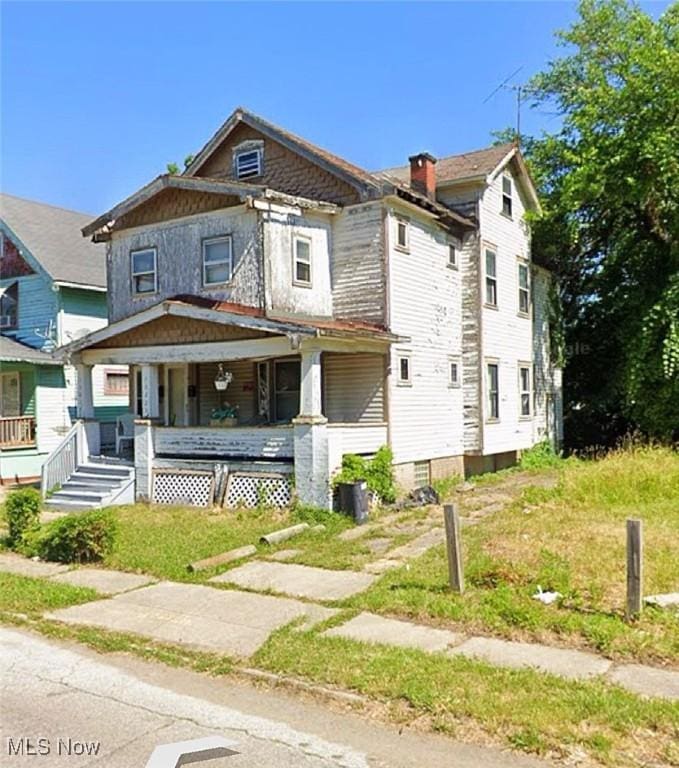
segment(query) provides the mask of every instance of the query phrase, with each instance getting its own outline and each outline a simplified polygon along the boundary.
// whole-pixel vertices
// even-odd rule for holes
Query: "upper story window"
[[[519,366],[519,386],[520,408],[520,416],[525,417],[529,417],[531,414],[531,388],[531,367],[527,364]]]
[[[497,289],[497,259],[496,252],[490,249],[485,249],[485,300],[486,304],[493,307],[497,307],[498,302]]]
[[[497,362],[487,363],[487,409],[488,419],[495,420],[499,419],[499,366]]]
[[[263,151],[261,148],[251,149],[238,151],[235,156],[235,170],[237,179],[244,179],[258,176],[262,174],[262,169]]]
[[[18,283],[15,282],[4,288],[0,288],[0,328],[9,329],[16,328],[18,323]]]
[[[136,295],[141,295],[155,293],[157,290],[157,255],[156,248],[147,248],[130,252],[131,264],[132,294]]]
[[[311,241],[308,237],[296,236],[293,239],[293,280],[294,284],[306,287],[311,287],[312,281]]]
[[[203,277],[203,285],[207,286],[224,284],[231,280],[233,268],[232,241],[231,236],[222,236],[203,240],[202,245]]]
[[[512,217],[512,205],[513,201],[512,197],[513,187],[513,183],[510,176],[502,176],[502,212],[505,216]]]
[[[410,222],[404,218],[397,218],[396,223],[396,247],[401,250],[408,251],[409,249]]]
[[[450,241],[448,244],[448,259],[447,263],[449,267],[456,268],[458,267],[458,257],[457,248],[454,242]]]
[[[459,387],[461,384],[460,365],[459,358],[450,358],[449,361],[449,387]]]
[[[398,365],[398,377],[397,381],[399,385],[410,385],[412,382],[411,360],[409,355],[404,354],[400,354],[397,359]]]
[[[518,267],[518,290],[519,314],[528,315],[530,307],[530,292],[529,269],[527,264],[519,262]]]

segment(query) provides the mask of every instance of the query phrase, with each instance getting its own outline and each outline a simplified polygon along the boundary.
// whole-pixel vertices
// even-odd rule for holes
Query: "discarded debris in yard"
[[[425,506],[435,504],[439,504],[440,500],[439,496],[435,489],[432,486],[428,485],[412,490],[408,497],[407,506]]]
[[[263,543],[270,544],[276,544],[291,538],[306,531],[310,527],[308,523],[299,523],[301,524],[278,530],[262,536],[259,540]]]
[[[537,591],[532,597],[546,605],[550,605],[556,601],[561,597],[561,593],[554,591],[543,591],[540,585],[537,586]]]

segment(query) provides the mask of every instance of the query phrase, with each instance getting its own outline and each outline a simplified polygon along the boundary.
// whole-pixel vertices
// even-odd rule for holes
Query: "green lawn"
[[[644,520],[646,594],[679,590],[679,454],[670,450],[639,448],[613,454],[597,461],[564,461],[557,488],[524,488],[517,502],[464,530],[463,537],[467,591],[460,597],[447,590],[447,565],[443,547],[436,548],[403,568],[387,573],[372,589],[348,602],[353,607],[461,628],[471,632],[593,648],[610,656],[679,665],[679,616],[647,607],[641,620],[631,626],[622,620],[625,592],[625,518],[638,516]],[[559,605],[545,606],[531,598],[538,587],[560,591],[564,597]]]
[[[89,601],[100,597],[94,590],[42,579],[26,577],[8,573],[0,572],[0,613],[20,613],[29,616],[38,615],[44,611],[53,610]]]
[[[601,681],[575,682],[532,671],[499,668],[469,659],[361,643],[339,638],[321,637],[317,631],[300,632],[294,629],[283,629],[273,635],[254,657],[256,666],[354,690],[387,702],[393,719],[446,733],[455,738],[471,741],[490,741],[524,751],[564,758],[581,748],[601,763],[637,766],[641,757],[647,765],[659,760],[665,765],[678,765],[679,704],[659,700],[646,700]]]

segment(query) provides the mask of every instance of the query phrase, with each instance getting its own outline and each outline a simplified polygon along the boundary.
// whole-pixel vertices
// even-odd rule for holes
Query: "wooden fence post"
[[[447,555],[448,561],[450,585],[452,589],[460,594],[464,592],[464,579],[462,555],[461,542],[461,527],[458,513],[455,505],[444,505],[444,512]]]
[[[641,614],[642,608],[643,547],[642,532],[642,521],[638,519],[628,519],[626,525],[627,590],[626,609],[626,619],[631,622]]]

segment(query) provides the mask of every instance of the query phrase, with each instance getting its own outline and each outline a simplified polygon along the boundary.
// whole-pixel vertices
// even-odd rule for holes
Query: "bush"
[[[554,449],[552,444],[546,440],[535,445],[531,448],[523,452],[519,463],[520,469],[543,469],[553,467],[560,465],[563,460],[561,456]]]
[[[388,446],[383,446],[378,449],[373,459],[369,461],[355,454],[347,454],[343,455],[341,472],[332,481],[335,486],[340,483],[351,483],[360,480],[365,480],[369,489],[374,492],[384,503],[393,503],[396,499],[396,492],[392,464],[394,455]]]
[[[33,537],[29,537],[25,544],[35,548],[42,559],[68,563],[82,563],[100,560],[112,552],[118,535],[118,525],[116,519],[109,510],[95,510],[87,513],[75,514],[59,519],[43,527],[39,535],[32,541]]]
[[[39,527],[39,522],[41,503],[41,497],[39,491],[34,488],[26,488],[12,492],[8,495],[5,505],[9,530],[9,546],[14,547],[21,541],[23,534]]]

